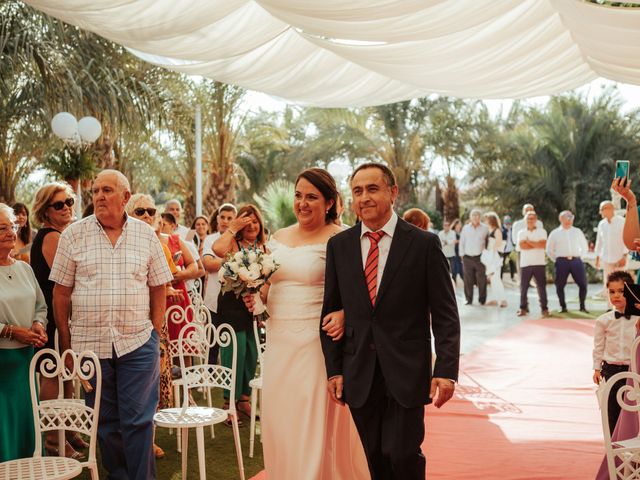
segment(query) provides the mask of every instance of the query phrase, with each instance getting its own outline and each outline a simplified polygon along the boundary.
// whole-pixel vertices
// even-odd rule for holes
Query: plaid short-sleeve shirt
[[[49,279],[56,283],[74,289],[71,298],[72,308],[70,327],[72,348],[76,351],[92,350],[102,359],[111,358],[113,348],[119,357],[135,350],[147,342],[153,328],[150,317],[150,297],[149,288],[171,282],[173,277],[170,271],[159,240],[154,232],[147,224],[127,216],[121,235],[114,246],[95,216],[92,215],[67,227],[61,235]]]

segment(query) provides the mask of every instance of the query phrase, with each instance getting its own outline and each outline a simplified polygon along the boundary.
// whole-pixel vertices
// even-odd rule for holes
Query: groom
[[[384,164],[368,163],[357,168],[350,179],[354,208],[362,223],[336,235],[329,241],[327,249],[323,317],[330,312],[345,309],[345,330],[343,340],[335,342],[321,330],[321,339],[328,378],[328,389],[334,401],[347,403],[361,438],[373,480],[425,479],[426,461],[420,447],[424,437],[424,405],[434,400],[435,407],[441,407],[453,394],[458,372],[460,327],[455,296],[447,262],[436,235],[420,230],[398,218],[392,207],[398,193],[394,174]],[[436,361],[432,378],[431,328],[435,339]]]

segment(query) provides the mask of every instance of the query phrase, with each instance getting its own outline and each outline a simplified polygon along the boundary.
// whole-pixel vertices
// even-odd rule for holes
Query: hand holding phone
[[[615,174],[614,178],[621,178],[623,179],[620,183],[622,187],[626,186],[629,180],[629,176],[630,162],[627,160],[617,160],[615,167]]]

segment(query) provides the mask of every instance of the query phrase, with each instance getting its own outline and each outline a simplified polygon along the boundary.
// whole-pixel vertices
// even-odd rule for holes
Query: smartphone
[[[624,178],[623,182],[621,182],[624,187],[629,179],[629,175],[630,161],[626,160],[617,160],[615,167],[615,178]]]
[[[173,263],[177,263],[180,259],[182,256],[182,251],[177,251],[174,255],[173,253],[172,260],[175,262]]]

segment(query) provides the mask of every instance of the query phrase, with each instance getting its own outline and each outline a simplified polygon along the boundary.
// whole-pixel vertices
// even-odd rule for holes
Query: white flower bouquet
[[[259,323],[269,318],[267,310],[260,296],[260,289],[267,282],[271,276],[279,267],[271,255],[264,252],[255,246],[250,246],[232,254],[228,254],[226,260],[221,267],[218,273],[222,293],[232,292],[238,297],[248,295],[254,295],[254,306],[253,315]]]

